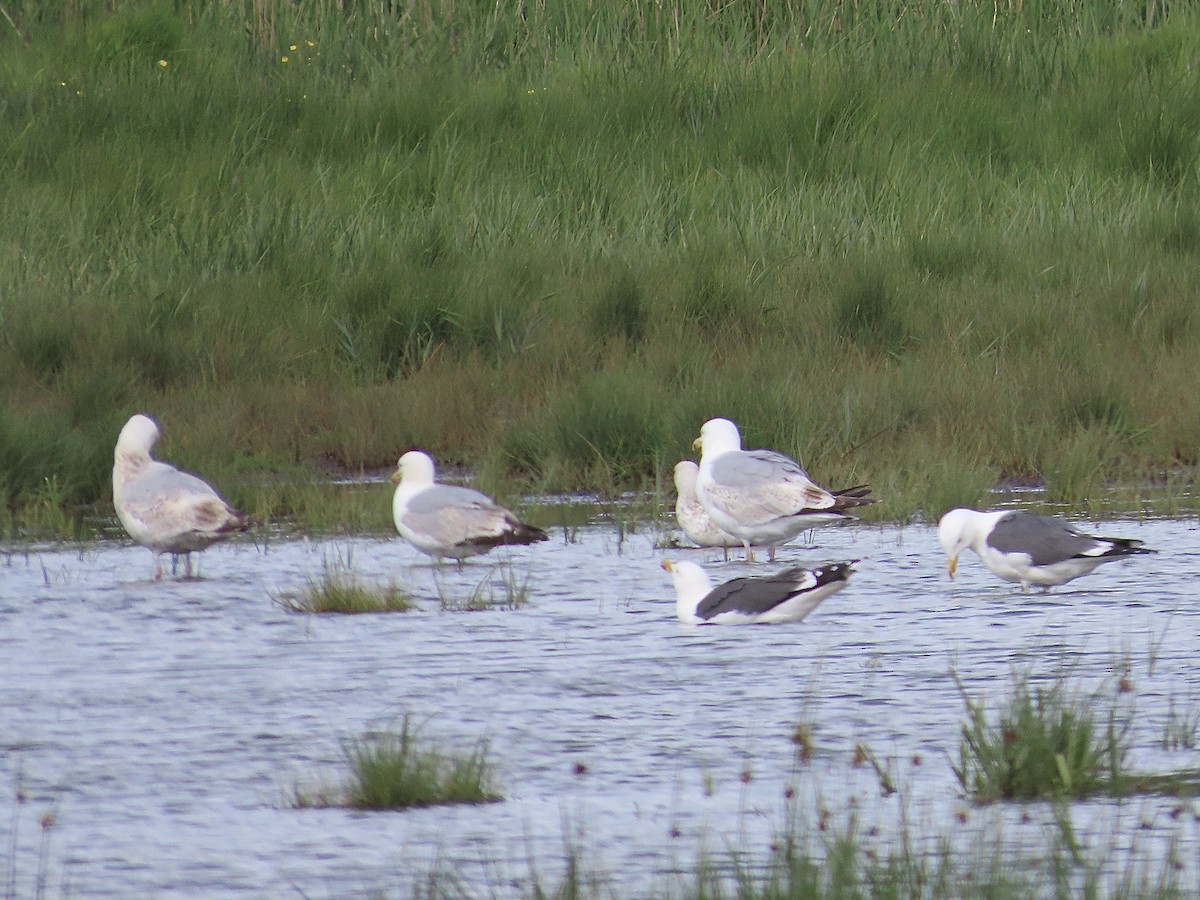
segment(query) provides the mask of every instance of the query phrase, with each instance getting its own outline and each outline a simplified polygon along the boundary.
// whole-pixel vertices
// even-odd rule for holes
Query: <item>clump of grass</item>
[[[366,584],[345,565],[332,565],[327,562],[321,576],[308,579],[304,588],[294,593],[281,594],[275,599],[281,606],[291,612],[315,614],[326,613],[355,614],[387,612],[406,612],[415,608],[415,602],[409,593],[397,584],[375,585]]]
[[[510,562],[495,566],[483,577],[465,597],[454,597],[442,583],[438,581],[439,605],[441,610],[455,612],[475,612],[500,609],[519,609],[528,605],[529,571],[518,576]]]
[[[481,741],[467,754],[449,753],[420,740],[417,731],[406,715],[399,730],[371,735],[345,743],[344,752],[351,776],[343,787],[334,789],[324,788],[311,793],[297,788],[293,796],[293,804],[300,808],[342,806],[364,810],[403,809],[460,803],[481,804],[503,800],[495,788],[492,767],[487,757],[487,742]]]
[[[1017,674],[1012,695],[991,724],[982,705],[968,696],[961,682],[955,677],[967,708],[967,721],[963,724],[958,764],[952,767],[961,786],[976,801],[1055,799],[1121,792],[1129,782],[1123,765],[1128,751],[1127,726],[1122,724],[1116,703],[1110,702],[1104,710],[1098,696],[1080,696],[1069,691],[1064,676],[1057,676],[1045,687],[1033,685],[1029,673]]]
[[[1177,710],[1173,697],[1169,702],[1167,715],[1162,729],[1161,746],[1167,750],[1192,750],[1196,748],[1200,734],[1200,709]]]
[[[832,821],[829,812],[822,809],[813,827],[801,829],[801,823],[793,822],[772,842],[770,855],[763,861],[751,859],[748,853],[734,852],[728,862],[718,858],[703,859],[679,896],[702,898],[735,898],[739,900],[780,900],[786,898],[980,897],[1021,898],[1033,895],[1033,878],[1027,870],[1004,864],[997,851],[981,848],[973,858],[964,858],[943,838],[928,852],[906,832],[893,846],[879,845],[865,835],[877,833],[875,828],[864,829],[853,815],[841,824]]]

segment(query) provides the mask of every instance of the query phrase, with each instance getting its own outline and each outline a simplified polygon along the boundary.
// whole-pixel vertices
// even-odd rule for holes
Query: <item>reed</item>
[[[931,516],[985,482],[1044,483],[1055,498],[1087,508],[1105,488],[1155,478],[1195,479],[1200,443],[1194,366],[1200,338],[1193,273],[1200,238],[1194,158],[1200,115],[1189,76],[1200,42],[1192,10],[1151,0],[1080,5],[820,1],[727,6],[554,4],[370,3],[236,4],[80,2],[60,6],[9,2],[0,29],[0,137],[9,163],[1,173],[0,308],[0,499],[17,526],[53,476],[65,507],[104,507],[115,431],[132,411],[152,412],[179,441],[174,459],[210,474],[253,459],[280,470],[376,472],[414,445],[542,490],[618,491],[655,484],[686,453],[701,421],[717,413],[739,420],[758,443],[800,457],[822,483],[871,481],[889,490],[870,516]],[[251,507],[320,518],[300,478],[268,484],[246,472],[244,486],[221,485]]]

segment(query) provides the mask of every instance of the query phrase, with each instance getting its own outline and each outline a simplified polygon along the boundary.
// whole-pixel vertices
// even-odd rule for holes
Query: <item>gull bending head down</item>
[[[120,432],[114,452],[113,497],[116,514],[130,537],[155,553],[155,580],[162,577],[161,555],[185,556],[185,577],[192,577],[191,554],[250,527],[251,519],[228,504],[209,484],[195,476],[153,459],[150,454],[159,437],[159,429],[154,419],[138,413],[130,418]]]
[[[1016,510],[984,511],[961,508],[947,512],[939,522],[938,537],[948,561],[948,574],[954,579],[960,554],[967,549],[974,550],[988,569],[1003,580],[1020,583],[1026,593],[1033,584],[1047,589],[1090,573],[1103,563],[1133,555],[1156,552],[1142,546],[1142,542],[1134,539],[1092,536],[1059,519]]]

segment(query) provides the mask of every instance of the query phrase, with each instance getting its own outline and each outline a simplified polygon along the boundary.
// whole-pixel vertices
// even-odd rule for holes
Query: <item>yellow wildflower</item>
[[[289,61],[289,57],[286,55],[282,55],[281,58],[281,63],[285,63],[285,64]]]
[[[166,69],[169,65],[168,60],[164,59],[160,59],[158,62],[159,67]]]
[[[289,50],[293,52],[297,51],[299,49],[298,45],[293,43],[289,46]]]

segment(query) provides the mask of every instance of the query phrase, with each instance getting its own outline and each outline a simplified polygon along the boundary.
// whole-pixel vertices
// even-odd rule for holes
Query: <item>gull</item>
[[[677,594],[676,615],[684,624],[737,624],[793,622],[802,620],[827,598],[847,585],[854,561],[830,564],[812,570],[799,567],[789,568],[770,576],[740,577],[714,587],[707,573],[694,562],[667,560],[662,563],[662,568],[671,574]]]
[[[410,451],[401,456],[391,480],[397,486],[393,498],[393,514],[396,527],[401,536],[419,550],[439,560],[448,557],[456,560],[461,567],[463,558],[485,553],[500,545],[524,545],[549,539],[544,530],[523,523],[509,510],[498,505],[485,494],[463,487],[436,483],[434,462],[430,456],[420,451]]]
[[[155,555],[155,581],[163,577],[161,554],[170,553],[177,564],[179,554],[185,557],[185,577],[192,578],[191,554],[250,527],[251,519],[231,506],[204,480],[152,458],[150,452],[159,438],[159,427],[149,415],[137,414],[130,418],[120,432],[114,453],[113,480],[113,499],[117,515],[128,534],[138,543],[152,550]]]
[[[1045,590],[1089,573],[1103,563],[1132,555],[1156,552],[1142,546],[1142,542],[1134,539],[1092,536],[1057,518],[1014,510],[986,511],[959,508],[947,512],[940,521],[938,531],[939,541],[948,559],[948,573],[954,579],[959,555],[967,548],[974,550],[987,568],[1003,580],[1020,583],[1023,591],[1028,592],[1031,585],[1039,585]]]
[[[724,557],[728,560],[728,548],[741,546],[741,540],[716,526],[698,499],[696,492],[696,483],[700,467],[694,462],[685,460],[676,464],[674,471],[674,481],[677,493],[675,512],[678,525],[688,539],[701,548],[716,547],[724,549]]]
[[[814,483],[797,462],[773,450],[742,450],[738,427],[728,419],[716,418],[705,422],[693,446],[702,452],[697,483],[697,495],[706,512],[718,527],[738,538],[745,548],[747,561],[753,561],[752,545],[768,547],[769,559],[774,560],[776,546],[787,542],[811,527],[853,519],[847,510],[877,502],[865,485],[831,492]]]

